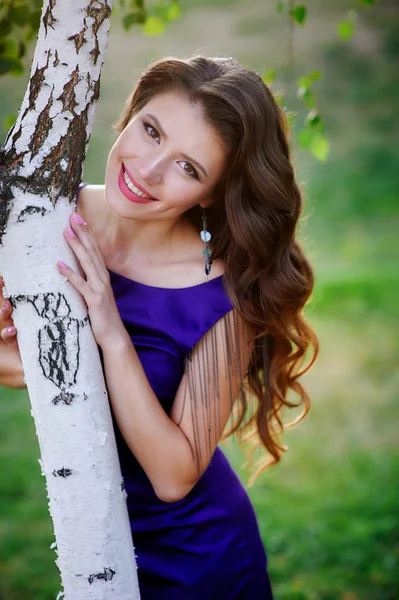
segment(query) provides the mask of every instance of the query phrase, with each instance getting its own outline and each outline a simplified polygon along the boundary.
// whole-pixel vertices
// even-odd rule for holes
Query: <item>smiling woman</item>
[[[301,314],[313,287],[313,274],[294,235],[302,204],[289,157],[284,116],[260,76],[230,59],[195,58],[187,60],[165,59],[151,65],[141,77],[116,128],[120,134],[110,152],[105,175],[105,186],[85,186],[79,193],[77,208],[64,235],[78,258],[83,275],[59,262],[59,270],[83,296],[88,306],[92,330],[100,348],[113,417],[137,558],[141,600],[270,600],[272,596],[265,552],[249,497],[218,446],[230,417],[232,429],[257,440],[268,452],[259,469],[279,460],[284,448],[278,440],[283,427],[280,409],[297,405],[286,399],[290,389],[298,394],[306,415],[310,401],[298,379],[312,364],[317,353],[317,339]],[[314,348],[307,366],[302,363],[310,346]],[[15,343],[15,336],[2,331],[2,338]]]
[[[216,184],[220,181],[226,158],[226,147],[217,130],[206,121],[201,104],[188,101],[187,96],[177,90],[166,90],[149,100],[143,108],[135,113],[123,129],[110,153],[106,170],[106,200],[109,208],[118,214],[118,206],[125,217],[127,208],[125,198],[133,202],[151,204],[151,213],[141,214],[140,219],[175,219],[188,210],[199,205],[205,207],[215,200],[214,195]],[[179,126],[176,128],[176,115],[179,115]],[[161,201],[155,205],[153,199]]]

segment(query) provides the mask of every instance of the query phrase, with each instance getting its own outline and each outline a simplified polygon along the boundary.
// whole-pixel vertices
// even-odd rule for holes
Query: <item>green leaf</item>
[[[270,68],[265,71],[262,78],[264,83],[268,86],[269,86],[272,84],[276,77],[276,70]]]
[[[297,90],[297,96],[303,100],[307,108],[312,109],[316,108],[316,98],[314,92],[307,88],[303,86]]]
[[[16,42],[11,38],[5,38],[0,42],[1,54],[5,55],[11,58],[17,58],[18,56],[18,48]]]
[[[26,45],[24,41],[20,40],[18,43],[17,54],[18,58],[22,58],[25,55],[26,51]]]
[[[167,13],[167,17],[168,21],[172,21],[178,19],[181,15],[181,10],[177,2],[172,2],[172,3],[169,7]]]
[[[143,28],[143,34],[150,36],[154,36],[159,35],[164,32],[165,28],[165,24],[157,17],[151,16],[146,19]]]
[[[305,22],[307,15],[307,9],[305,5],[299,5],[295,7],[290,11],[290,14],[293,20],[297,22],[298,24],[303,25]]]
[[[29,24],[35,31],[36,34],[38,29],[39,28],[41,15],[41,11],[40,9],[34,11],[29,14]]]
[[[299,143],[302,148],[306,149],[306,150],[310,148],[312,142],[315,135],[313,131],[309,128],[305,128],[300,130],[297,134],[297,138]]]
[[[312,128],[314,128],[320,125],[321,123],[321,117],[316,108],[313,108],[308,114],[306,117],[305,122],[306,125]]]
[[[0,75],[9,74],[15,75],[20,74],[23,70],[23,66],[21,62],[16,58],[4,55],[0,55]]]
[[[5,116],[3,122],[3,126],[6,131],[9,131],[14,124],[17,118],[17,115],[15,114],[9,114]]]
[[[18,7],[12,7],[9,13],[9,16],[12,22],[16,24],[21,27],[25,26],[29,21],[29,9],[25,6],[20,6]]]
[[[122,22],[123,28],[127,31],[129,31],[132,26],[138,23],[139,23],[137,13],[129,13],[123,17]]]
[[[309,88],[313,83],[321,78],[321,72],[317,70],[315,70],[306,75],[299,78],[297,84],[298,82],[298,87],[300,87]]]
[[[12,24],[10,20],[6,18],[5,18],[0,21],[0,39],[8,35],[12,30]]]
[[[313,137],[309,148],[311,152],[316,158],[322,162],[326,162],[328,157],[329,151],[329,140],[322,135],[318,134]]]
[[[344,20],[340,22],[339,22],[337,26],[337,34],[339,38],[345,41],[351,39],[354,33],[355,27],[355,23],[351,20]]]

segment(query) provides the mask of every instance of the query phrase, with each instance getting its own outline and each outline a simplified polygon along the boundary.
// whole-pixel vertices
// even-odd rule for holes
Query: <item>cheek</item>
[[[171,169],[168,173],[164,180],[165,198],[172,204],[187,210],[205,199],[207,195],[204,190],[204,186],[194,181],[187,180],[179,175],[179,173]]]
[[[195,199],[198,194],[198,186],[193,182],[181,175],[178,170],[179,166],[174,164],[170,167],[167,170],[164,177],[164,183],[169,196],[176,196],[176,200],[181,201],[189,201]]]

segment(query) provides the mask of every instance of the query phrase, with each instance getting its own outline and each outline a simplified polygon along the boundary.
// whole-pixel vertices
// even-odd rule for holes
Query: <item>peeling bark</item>
[[[62,259],[76,269],[75,257],[64,240],[62,233],[74,208],[77,189],[82,177],[82,167],[90,135],[95,105],[99,95],[100,75],[107,42],[112,0],[45,0],[38,41],[32,66],[30,81],[17,120],[0,151],[0,271],[6,284],[3,293],[11,302],[31,405],[40,447],[42,472],[46,479],[50,512],[53,519],[58,559],[65,598],[69,600],[139,600],[137,575],[126,501],[103,374],[97,346],[91,332],[86,306],[81,296],[60,276],[55,263]]]

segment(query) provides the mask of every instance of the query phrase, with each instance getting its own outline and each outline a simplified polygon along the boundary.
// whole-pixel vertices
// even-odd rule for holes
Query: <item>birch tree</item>
[[[86,306],[82,298],[57,271],[56,261],[63,260],[77,270],[78,265],[62,234],[73,212],[99,91],[100,77],[108,37],[112,0],[45,0],[29,83],[16,122],[10,131],[0,154],[0,270],[5,284],[3,295],[11,300],[25,376],[41,453],[40,465],[46,480],[50,511],[53,521],[56,541],[55,546],[64,591],[58,595],[69,600],[134,600],[139,598],[137,573],[125,494],[99,352],[91,331]]]

